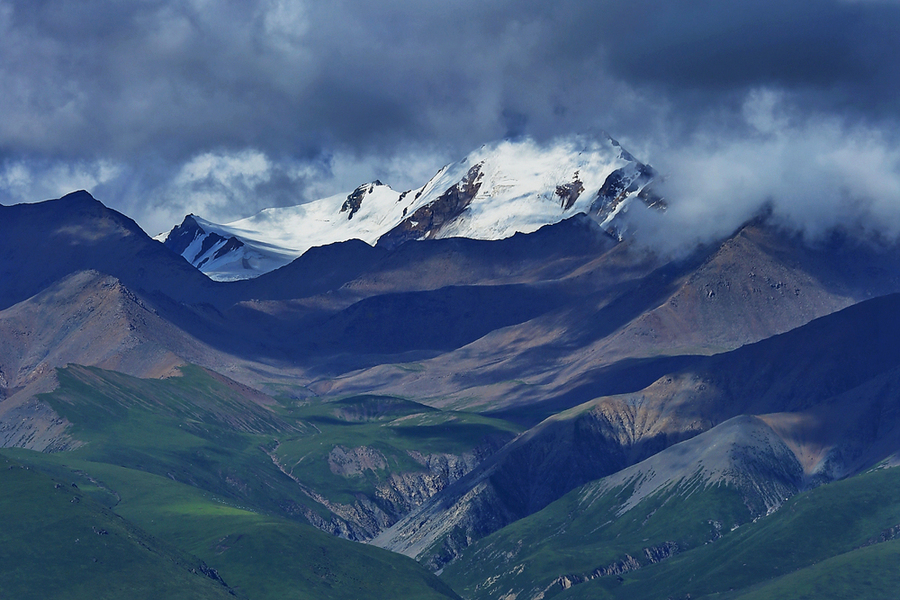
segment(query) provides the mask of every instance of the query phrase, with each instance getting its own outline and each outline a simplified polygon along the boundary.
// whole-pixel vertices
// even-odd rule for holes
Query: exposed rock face
[[[378,486],[377,497],[382,504],[387,504],[398,517],[404,515],[471,471],[479,464],[481,459],[474,453],[469,453],[458,456],[450,454],[437,454],[425,455],[411,450],[408,454],[428,471],[423,471],[392,474],[388,481]]]
[[[429,239],[434,238],[442,226],[459,216],[469,205],[475,197],[481,186],[482,176],[481,169],[483,164],[479,163],[470,168],[465,178],[456,185],[448,189],[434,201],[416,210],[393,229],[379,238],[377,245],[383,247],[392,248],[410,240]]]
[[[361,493],[355,494],[356,501],[352,504],[343,504],[331,501],[307,486],[277,462],[275,453],[268,453],[275,464],[298,484],[305,495],[326,508],[332,513],[332,518],[327,520],[308,508],[296,506],[292,509],[286,508],[288,512],[298,511],[314,526],[335,535],[358,541],[368,541],[429,499],[470,472],[488,456],[497,450],[505,440],[487,440],[482,445],[464,455],[442,454],[424,454],[414,451],[408,452],[409,456],[424,467],[423,471],[392,473],[376,487],[374,498]],[[367,447],[348,448],[336,445],[328,455],[329,468],[334,474],[346,477],[360,477],[368,470],[377,474],[384,473],[390,463],[381,451]]]
[[[651,181],[638,193],[638,197],[650,208],[653,208],[663,210],[668,207],[664,197],[657,193],[655,181]]]
[[[304,509],[303,514],[313,526],[335,535],[356,541],[366,541],[374,536],[378,532],[390,526],[397,519],[386,512],[376,503],[364,494],[356,494],[356,501],[351,505],[332,502],[323,496],[298,481],[302,490],[310,499],[314,500],[329,510],[332,514],[331,520],[327,521],[309,509]]]
[[[351,449],[338,445],[328,454],[328,464],[332,473],[346,477],[361,475],[367,470],[373,471],[382,470],[387,467],[387,461],[382,453],[374,449],[365,446]]]
[[[542,598],[555,587],[565,590],[577,585],[602,577],[620,575],[640,569],[644,566],[658,563],[669,558],[678,552],[679,548],[676,542],[666,542],[663,544],[643,549],[644,560],[642,561],[628,554],[621,559],[610,564],[596,569],[589,574],[574,574],[562,575],[555,580],[541,593],[537,597]]]
[[[871,538],[864,543],[859,548],[867,547],[873,545],[897,539],[900,535],[900,524],[886,529],[880,532],[880,533],[877,537]]]
[[[70,423],[55,412],[50,407],[34,398],[19,402],[15,399],[8,401],[15,406],[0,408],[0,447],[15,447],[44,452],[59,452],[77,448],[83,444],[66,433]],[[28,394],[19,394],[24,397]]]
[[[233,236],[227,238],[215,232],[206,232],[192,215],[188,214],[181,224],[171,230],[163,244],[177,254],[184,256],[189,262],[199,269],[212,260],[220,258],[243,247],[245,243]],[[195,250],[190,248],[194,242],[201,238],[200,247]],[[190,254],[184,255],[190,249]],[[214,252],[210,253],[215,248]]]
[[[736,417],[701,437],[686,441],[674,451],[663,450],[712,426],[709,422],[695,422],[693,416],[679,416],[677,410],[640,405],[642,400],[638,394],[597,401],[577,416],[567,419],[552,419],[524,435],[460,484],[430,500],[376,539],[376,544],[414,557],[436,570],[455,558],[467,545],[526,515],[534,513],[573,488],[596,479],[591,488],[600,494],[618,486],[632,487],[631,497],[623,502],[620,515],[665,486],[694,476],[684,465],[701,465],[706,486],[722,481],[737,488],[751,515],[764,515],[778,508],[785,499],[797,493],[803,477],[803,470],[793,453],[767,425],[753,417]],[[688,406],[696,391],[687,384],[684,401]],[[662,554],[647,557],[661,560]]]
[[[679,547],[677,543],[673,542],[666,542],[660,545],[643,549],[644,554],[650,564],[655,564],[671,557],[679,551]]]
[[[651,166],[635,162],[612,172],[599,190],[590,208],[590,214],[595,215],[599,222],[604,223],[615,213],[621,203],[631,194],[640,190],[653,180],[657,174]],[[645,201],[648,206],[659,205],[655,200]],[[646,196],[649,200],[651,196],[648,189]]]
[[[196,238],[206,233],[195,219],[193,214],[188,214],[184,219],[182,223],[171,230],[163,243],[168,248],[177,254],[182,254]]]
[[[579,173],[576,171],[572,182],[558,186],[555,191],[556,195],[560,198],[561,204],[564,210],[569,210],[585,190],[583,183],[579,178]]]
[[[209,261],[220,258],[231,252],[239,249],[245,245],[235,237],[226,238],[214,232],[208,235],[203,241],[200,249],[191,263],[200,268]],[[210,256],[204,256],[213,248],[221,244],[221,246]]]
[[[341,207],[340,212],[348,212],[347,220],[351,220],[354,214],[359,210],[366,195],[370,194],[374,190],[375,186],[379,186],[384,185],[379,179],[371,183],[362,185],[356,188],[352,193],[348,195],[346,200]]]

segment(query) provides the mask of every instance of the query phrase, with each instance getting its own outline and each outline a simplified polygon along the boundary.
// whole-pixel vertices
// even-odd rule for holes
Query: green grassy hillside
[[[896,598],[900,575],[895,566],[900,547],[892,539],[900,533],[900,469],[880,469],[798,494],[773,514],[750,521],[737,496],[724,487],[668,490],[646,499],[617,519],[614,511],[631,492],[621,487],[598,496],[579,490],[474,545],[457,561],[448,566],[441,576],[467,598],[493,598],[511,592],[530,598],[544,592],[544,598],[613,598],[620,599],[693,598],[751,599],[774,598]],[[663,541],[675,542],[677,551],[655,564],[644,549],[663,548]],[[621,572],[597,573],[605,569],[617,565]]]
[[[270,399],[197,367],[183,368],[183,376],[164,380],[143,380],[99,369],[71,366],[58,372],[60,389],[41,398],[72,423],[71,434],[85,444],[71,451],[51,454],[12,449],[3,450],[3,455],[62,480],[76,483],[79,491],[98,510],[137,532],[141,528],[199,565],[201,559],[216,570],[238,596],[254,599],[283,598],[451,598],[456,596],[446,584],[406,557],[338,538],[304,524],[303,508],[325,512],[273,461],[274,449],[284,442],[315,439],[315,444],[330,449],[342,438],[326,425],[297,417],[297,409],[319,414],[322,409],[280,407]],[[360,413],[353,401],[338,404],[354,419],[335,431],[384,425],[410,414],[407,408]],[[46,578],[64,589],[77,565],[59,561],[59,571],[47,571]],[[57,516],[60,508],[38,499],[31,503],[36,511]],[[144,566],[146,580],[169,579],[165,572],[152,565]],[[319,482],[330,496],[340,493],[326,487],[333,481],[342,483],[345,478],[333,475]],[[7,564],[22,564],[32,572],[40,565],[21,557]],[[17,518],[16,507],[10,504],[7,520]],[[378,443],[378,429],[368,433],[372,443]],[[394,436],[394,430],[387,428],[384,435]],[[160,593],[157,597],[179,597]],[[401,401],[387,403],[407,406]]]
[[[404,598],[443,599],[456,597],[449,587],[408,558],[372,547],[340,539],[303,524],[236,505],[214,494],[162,477],[131,469],[76,459],[66,454],[47,455],[21,450],[5,450],[4,454],[15,454],[23,463],[73,481],[83,495],[91,496],[98,504],[111,504],[117,514],[189,555],[197,556],[214,569],[238,596],[255,599],[299,598]]]
[[[864,574],[872,568],[864,562],[869,557],[892,551],[890,547],[874,549],[882,539],[891,537],[900,523],[900,472],[896,469],[881,469],[816,488],[793,498],[774,514],[736,530],[715,543],[627,577],[616,595],[623,598],[656,598],[662,594],[682,597],[689,593],[694,598],[744,589],[784,577],[777,587],[790,598],[803,593],[801,587],[812,571],[798,571],[805,568],[822,569],[823,561],[832,560],[845,563],[848,573]],[[600,589],[612,590],[619,586],[599,581],[562,597],[595,597]],[[900,572],[893,569],[880,573],[874,583],[900,589]],[[825,597],[844,598],[835,587]],[[850,597],[869,597],[864,594]],[[865,551],[853,551],[865,547]]]
[[[233,597],[222,583],[204,574],[205,568],[199,560],[154,537],[95,502],[68,479],[55,479],[4,456],[0,456],[0,550],[0,598],[21,599],[121,599],[221,599]]]
[[[738,594],[716,596],[724,599],[743,600],[841,600],[851,598],[864,598],[868,600],[892,600],[897,598],[900,581],[896,568],[900,561],[900,541],[894,540],[859,549],[827,559],[790,574],[759,585]]]
[[[623,505],[631,496],[631,486],[623,486],[597,494],[589,492],[590,486],[574,491],[535,514],[520,520],[478,542],[463,553],[462,557],[445,568],[441,577],[467,598],[497,598],[511,593],[530,598],[543,594],[546,599],[555,596],[572,583],[579,584],[596,575],[597,570],[626,570],[645,567],[673,552],[683,552],[703,546],[735,525],[748,522],[752,517],[737,490],[724,486],[705,487],[702,481],[696,479],[645,498],[629,511],[620,514]]]
[[[300,493],[293,476],[325,498],[338,502],[353,502],[357,494],[375,495],[375,485],[388,479],[392,473],[427,472],[427,467],[410,457],[413,451],[421,460],[431,454],[463,455],[482,446],[495,447],[514,436],[518,430],[506,421],[482,417],[471,413],[442,411],[394,397],[357,396],[324,403],[285,401],[281,404],[197,366],[182,367],[182,376],[162,380],[140,379],[101,369],[71,365],[58,371],[59,389],[41,398],[73,424],[71,435],[88,443],[72,452],[78,458],[124,466],[175,479],[266,510],[295,514],[304,506],[321,513],[323,509]],[[328,457],[337,445],[349,449],[369,447],[383,457],[383,464],[351,474],[333,472]]]
[[[279,444],[274,453],[279,463],[295,477],[319,491],[330,500],[337,502],[353,502],[357,494],[376,495],[376,487],[387,480],[392,473],[421,472],[427,470],[422,463],[430,455],[452,455],[458,457],[485,448],[494,449],[513,438],[518,430],[508,422],[471,413],[439,410],[417,403],[397,398],[365,395],[345,398],[326,403],[289,405],[283,409],[291,418],[310,424],[304,435],[295,435]],[[348,450],[365,447],[372,460],[367,464],[351,467],[352,473],[337,476],[329,459],[336,445]]]

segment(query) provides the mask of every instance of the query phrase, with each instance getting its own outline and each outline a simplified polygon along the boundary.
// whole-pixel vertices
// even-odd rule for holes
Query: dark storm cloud
[[[900,6],[895,2],[793,2],[763,1],[741,3],[727,2],[672,3],[640,0],[629,4],[628,11],[641,16],[637,35],[614,35],[609,47],[608,64],[615,75],[635,85],[657,85],[677,98],[695,92],[706,103],[724,100],[721,95],[760,86],[777,87],[800,94],[820,110],[852,108],[861,115],[897,117],[899,108],[895,98],[900,80],[897,58],[900,54]]]
[[[795,85],[827,85],[835,82],[865,79],[869,66],[860,60],[862,46],[874,32],[864,18],[874,11],[869,7],[865,10],[858,4],[823,2],[800,3],[761,1],[746,3],[713,2],[669,3],[640,0],[629,5],[629,11],[641,16],[638,36],[621,36],[610,46],[611,62],[617,74],[633,82],[645,79],[663,82],[671,87],[695,86],[709,88],[719,88],[756,83]],[[889,39],[881,41],[889,47],[893,45]]]
[[[422,183],[414,179],[484,142],[507,136],[529,135],[541,139],[603,127],[653,163],[659,153],[690,146],[697,136],[742,136],[747,130],[747,96],[761,89],[778,92],[780,110],[802,123],[832,115],[892,134],[900,114],[897,100],[900,10],[898,2],[779,1],[732,2],[640,0],[629,2],[470,0],[440,3],[406,0],[364,2],[145,0],[140,2],[0,0],[0,195],[0,201],[39,199],[59,187],[81,183],[111,195],[103,199],[144,220],[166,220],[185,210],[209,210],[211,218],[235,217],[268,205],[291,203],[358,184],[352,177],[381,177],[398,186]]]

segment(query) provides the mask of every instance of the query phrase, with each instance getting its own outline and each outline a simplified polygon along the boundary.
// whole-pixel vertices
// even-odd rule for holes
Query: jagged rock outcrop
[[[607,224],[616,213],[623,201],[633,193],[643,193],[645,188],[657,175],[656,171],[648,165],[636,161],[612,172],[598,191],[596,196],[590,207],[590,212],[600,223]],[[648,206],[662,207],[659,203],[661,198],[650,194],[649,189],[642,198]]]
[[[186,260],[199,269],[203,270],[207,264],[227,256],[243,248],[245,244],[235,236],[224,236],[214,231],[206,231],[194,215],[190,214],[184,218],[182,223],[171,230],[162,243],[172,251],[183,256]]]
[[[663,544],[642,549],[643,561],[626,553],[622,558],[608,565],[598,568],[588,574],[570,574],[560,576],[535,597],[535,600],[542,599],[551,590],[555,587],[565,590],[577,585],[602,577],[617,576],[640,569],[648,565],[658,563],[671,557],[679,551],[678,543],[673,542],[667,542]]]
[[[366,470],[375,471],[386,469],[388,462],[382,453],[374,449],[365,446],[352,449],[339,445],[334,447],[328,456],[329,468],[333,474],[346,477],[360,475]]]
[[[378,239],[377,245],[386,248],[393,248],[409,240],[429,239],[435,236],[444,224],[449,222],[462,214],[473,200],[481,187],[482,173],[482,163],[478,163],[469,169],[465,177],[457,184],[448,189],[434,201],[416,210],[399,224]]]
[[[561,205],[565,211],[571,209],[580,196],[585,190],[583,182],[579,178],[579,173],[577,170],[571,182],[557,186],[555,192],[560,199]]]
[[[348,195],[346,200],[341,207],[340,212],[347,212],[347,219],[351,220],[353,216],[360,208],[365,197],[373,192],[376,186],[381,186],[385,185],[380,180],[376,180],[368,184],[364,184],[356,188],[352,193]]]

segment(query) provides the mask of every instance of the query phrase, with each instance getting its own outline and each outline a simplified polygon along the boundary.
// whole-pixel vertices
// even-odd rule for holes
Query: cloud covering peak
[[[437,3],[412,0],[310,2],[305,0],[148,0],[141,2],[0,0],[0,202],[35,201],[81,188],[134,217],[152,233],[166,228],[187,212],[209,211],[208,217],[221,221],[334,193],[377,178],[398,188],[411,187],[483,143],[507,137],[529,136],[539,141],[597,129],[607,130],[640,158],[672,173],[672,192],[689,193],[674,175],[688,168],[696,185],[732,164],[730,185],[745,180],[733,170],[742,159],[748,170],[762,170],[775,155],[796,174],[817,171],[804,160],[836,161],[802,147],[795,136],[816,138],[849,152],[880,153],[890,174],[900,117],[896,100],[900,86],[900,2],[842,0],[733,2],[640,0],[628,2],[564,0],[550,4],[533,0]],[[715,191],[710,181],[694,193],[726,198],[740,209],[756,187]],[[845,191],[877,214],[876,189]],[[799,199],[796,210],[807,210],[812,203]]]
[[[666,178],[658,189],[668,200],[669,208],[664,215],[636,211],[631,215],[633,231],[642,242],[667,250],[687,250],[696,244],[725,236],[753,217],[767,211],[779,225],[795,230],[813,242],[837,227],[866,237],[880,237],[896,240],[900,235],[900,147],[895,136],[873,127],[825,115],[799,115],[783,104],[781,95],[768,89],[750,92],[744,105],[745,135],[721,136],[699,135],[662,152],[657,166]]]

